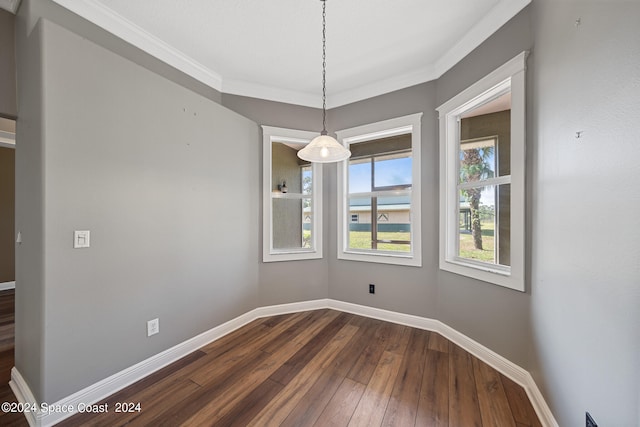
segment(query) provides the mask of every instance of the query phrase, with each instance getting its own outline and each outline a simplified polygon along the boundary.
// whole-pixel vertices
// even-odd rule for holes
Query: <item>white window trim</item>
[[[338,164],[337,173],[338,192],[337,233],[338,241],[337,259],[421,267],[422,265],[421,238],[421,125],[422,112],[414,114],[356,127],[338,131],[336,133],[338,141],[347,147],[354,143],[411,133],[412,153],[411,225],[411,249],[410,253],[357,250],[347,249],[348,241],[346,232],[349,216],[347,199],[348,195],[348,168],[348,160]]]
[[[323,211],[322,202],[322,184],[323,180],[322,173],[322,164],[318,163],[312,164],[313,183],[312,192],[312,200],[313,212],[311,220],[313,249],[300,249],[278,250],[273,248],[272,195],[272,142],[288,142],[302,144],[308,143],[319,134],[314,132],[274,127],[262,125],[263,135],[263,262],[270,262],[319,259],[323,257],[322,224]]]
[[[525,95],[526,85],[525,76],[527,52],[523,52],[439,107],[440,135],[440,269],[520,291],[525,291],[525,141],[526,136],[525,119]],[[461,114],[474,108],[486,99],[487,95],[496,95],[510,88],[511,94],[511,205],[510,224],[511,240],[510,244],[511,262],[510,268],[481,262],[476,262],[459,258],[456,254],[458,218],[457,214],[458,192],[458,119]]]

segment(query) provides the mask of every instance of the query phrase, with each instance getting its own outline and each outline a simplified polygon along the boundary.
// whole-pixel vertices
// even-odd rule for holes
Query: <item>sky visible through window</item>
[[[412,165],[410,157],[406,157],[376,162],[376,186],[381,187],[412,183]],[[349,165],[349,193],[364,193],[372,191],[371,184],[371,162],[355,163]]]
[[[481,193],[481,205],[490,206],[494,206],[495,208],[495,187],[493,186],[485,186],[487,187],[483,187],[483,189]]]

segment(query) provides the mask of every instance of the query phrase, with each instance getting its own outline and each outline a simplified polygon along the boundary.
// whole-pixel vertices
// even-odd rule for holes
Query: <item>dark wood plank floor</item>
[[[523,389],[481,361],[435,333],[330,310],[318,310],[257,320],[106,399],[109,412],[101,415],[80,414],[64,421],[62,426],[179,425],[262,426],[266,425],[301,426],[350,425],[379,426],[540,426],[539,422]],[[8,385],[13,358],[14,291],[2,291],[0,295],[0,402],[16,401]],[[0,426],[27,426],[23,415],[0,413]],[[140,411],[116,413],[116,402],[140,403]]]
[[[7,402],[18,402],[8,384],[10,380],[11,370],[14,365],[14,341],[15,293],[14,289],[13,290],[0,291],[0,403]],[[23,415],[19,413],[5,413],[0,410],[0,426],[9,426],[16,427],[29,425]]]
[[[467,352],[435,333],[330,310],[318,310],[259,319],[174,363],[106,399],[109,413],[95,415],[79,414],[62,422],[60,426],[208,426],[449,426],[456,427],[479,426],[541,426],[522,388]],[[141,410],[130,413],[114,413],[117,402],[140,403]]]

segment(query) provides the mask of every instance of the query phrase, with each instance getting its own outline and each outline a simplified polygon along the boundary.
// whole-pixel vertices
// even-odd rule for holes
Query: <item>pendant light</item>
[[[337,162],[348,159],[352,153],[346,148],[337,142],[333,137],[329,136],[326,127],[326,0],[320,0],[322,3],[322,43],[323,47],[322,52],[322,89],[323,111],[323,129],[320,135],[313,140],[297,153],[298,157],[304,160],[315,163],[324,163]]]

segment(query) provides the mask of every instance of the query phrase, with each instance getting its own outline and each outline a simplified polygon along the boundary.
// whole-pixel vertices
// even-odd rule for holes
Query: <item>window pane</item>
[[[318,228],[322,229],[322,188],[323,182],[321,165],[316,165],[298,158],[297,154],[316,135],[310,132],[266,126],[262,126],[262,146],[263,150],[262,169],[262,193],[262,261],[267,262],[317,259],[322,258],[322,233],[318,234]]]
[[[302,193],[303,189],[303,172],[306,166],[311,174],[311,169],[309,165],[301,165],[301,161],[297,156],[298,149],[294,149],[288,145],[282,143],[274,142],[272,145],[272,191],[286,192],[291,193]]]
[[[481,187],[460,191],[459,218],[459,250],[458,255],[462,258],[470,259],[495,264],[510,266],[510,184],[505,184],[497,187],[493,186]]]
[[[440,189],[440,223],[441,233],[439,257],[439,269],[519,291],[525,291],[526,263],[525,182],[525,143],[527,135],[525,124],[526,102],[526,51],[521,53],[437,108],[439,116],[440,140],[439,148],[442,155]]]
[[[377,225],[377,249],[380,250],[408,252],[411,248],[410,242],[411,238],[410,227],[411,223],[410,204],[411,199],[410,195],[398,196],[378,197],[376,201],[377,213],[378,220]],[[382,222],[379,218],[383,218]]]
[[[375,156],[374,175],[374,185],[376,188],[385,187],[404,186],[411,185],[412,181],[412,168],[411,153],[400,153],[400,154],[381,156]]]
[[[460,257],[494,264],[496,260],[495,247],[496,206],[495,202],[496,194],[494,185],[464,190],[460,190],[459,215],[459,250],[458,254]]]
[[[459,181],[463,183],[480,181],[486,179],[495,177],[496,167],[496,140],[492,139],[487,139],[467,141],[462,141],[460,145],[459,172],[460,176]]]
[[[350,221],[348,225],[349,234],[348,237],[348,247],[352,249],[372,249],[371,214],[371,198],[368,197],[348,198],[349,208],[349,216]]]
[[[302,193],[308,195],[312,193],[313,184],[312,175],[312,166],[301,166],[302,176]]]
[[[352,160],[349,163],[349,194],[358,193],[371,192],[371,158],[366,159]]]
[[[372,198],[367,197],[349,198],[349,241],[348,248],[353,249],[368,249],[407,252],[411,251],[410,202],[410,196],[396,196]],[[377,211],[376,215],[377,221],[372,221],[372,209]]]
[[[273,198],[273,248],[278,250],[293,249],[311,248],[312,225],[313,213],[310,198],[297,199],[279,198]]]
[[[410,216],[411,198],[409,194],[401,196],[375,197],[352,197],[348,198],[349,206],[348,226],[349,230],[348,249],[364,249],[390,251],[410,252],[411,248],[410,235]],[[412,181],[412,165],[411,152],[406,151],[401,153],[374,155],[366,158],[351,160],[349,166],[349,194],[372,192],[371,179],[373,174],[375,183],[373,190],[378,191],[383,191],[392,187],[410,188]]]
[[[511,238],[511,208],[511,184],[506,184],[498,186],[497,222],[498,236],[498,245],[497,252],[498,264],[506,266],[511,266],[510,244]]]
[[[478,149],[483,157],[491,164],[492,177],[511,175],[510,164],[511,114],[511,93],[508,92],[490,100],[462,115],[460,123],[461,153],[461,158],[465,146]],[[493,149],[489,148],[492,153],[481,153],[483,149],[471,146],[487,140],[494,140]],[[486,158],[491,154],[493,159]],[[460,182],[468,182],[466,179]]]
[[[420,236],[411,233],[419,227],[421,211],[420,194],[420,180],[413,182],[413,176],[420,175],[420,149],[422,112],[336,132],[339,140],[348,145],[352,155],[349,161],[338,167],[338,241],[337,258],[388,264],[421,266],[422,261]],[[414,162],[413,155],[418,158]]]
[[[411,236],[410,231],[410,223],[398,222],[400,223],[377,223],[377,250],[410,252],[411,247],[410,240]]]

